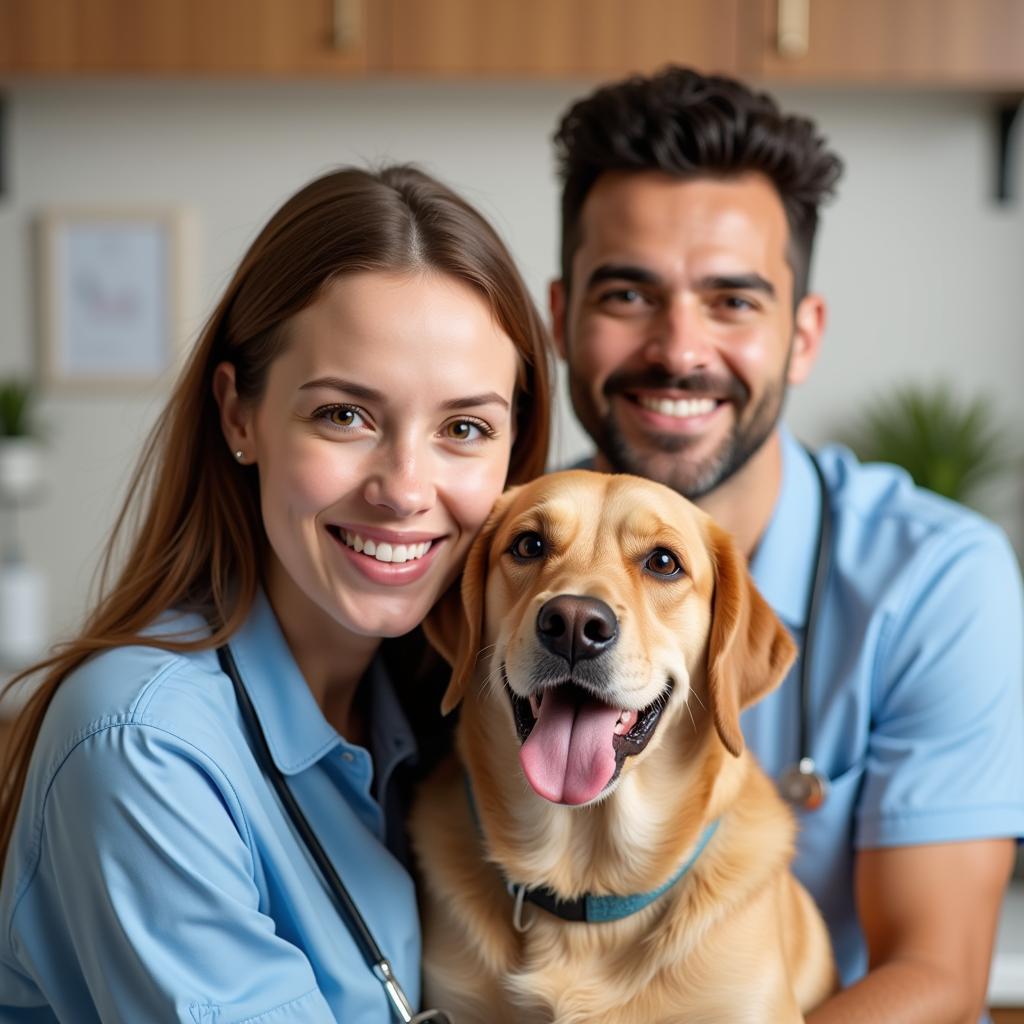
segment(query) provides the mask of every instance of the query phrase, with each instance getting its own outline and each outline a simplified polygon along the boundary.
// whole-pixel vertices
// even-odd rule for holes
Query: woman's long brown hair
[[[286,343],[288,320],[315,300],[326,284],[340,275],[369,271],[431,271],[454,277],[476,289],[518,349],[520,370],[517,386],[516,435],[508,477],[510,484],[527,480],[543,471],[550,426],[551,362],[545,328],[505,246],[483,218],[455,194],[412,166],[386,167],[377,173],[347,168],[316,179],[288,200],[273,216],[254,241],[201,334],[162,414],[148,437],[101,562],[99,600],[78,636],[11,680],[10,687],[42,672],[42,678],[16,719],[0,772],[0,864],[9,846],[31,756],[46,711],[60,682],[92,655],[124,645],[144,644],[174,651],[192,651],[221,646],[243,623],[259,586],[264,539],[255,469],[238,466],[227,450],[211,388],[214,368],[225,359],[235,364],[237,389],[242,399],[259,400],[269,366]],[[149,636],[144,632],[163,612],[175,608],[202,612],[213,628],[207,636]],[[121,566],[112,587],[107,585],[115,562]]]

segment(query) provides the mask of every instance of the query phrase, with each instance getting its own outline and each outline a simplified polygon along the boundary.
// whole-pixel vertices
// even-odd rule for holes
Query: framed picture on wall
[[[176,208],[124,209],[49,209],[39,216],[41,369],[46,384],[58,387],[97,389],[145,384],[161,377],[176,361],[182,345],[182,274],[186,214]]]

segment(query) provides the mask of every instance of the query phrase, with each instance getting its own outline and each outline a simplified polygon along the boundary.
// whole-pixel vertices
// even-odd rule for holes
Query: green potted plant
[[[31,496],[40,483],[41,452],[42,445],[32,419],[35,395],[32,385],[27,381],[15,378],[0,379],[0,502],[18,503]]]
[[[46,623],[46,587],[44,575],[26,560],[17,529],[17,516],[20,508],[37,499],[40,493],[42,443],[32,419],[35,393],[30,383],[19,378],[0,379],[0,535],[3,539],[0,543],[0,669],[18,668],[38,657],[43,651]],[[6,713],[13,711],[17,704],[6,698],[5,703]]]
[[[947,381],[929,384],[906,384],[898,387],[869,406],[849,443],[862,460],[894,463],[906,469],[917,484],[958,502],[970,504],[981,485],[998,476],[1020,459],[1009,441],[1010,432],[1001,422],[992,402],[985,395],[969,400],[956,397]]]

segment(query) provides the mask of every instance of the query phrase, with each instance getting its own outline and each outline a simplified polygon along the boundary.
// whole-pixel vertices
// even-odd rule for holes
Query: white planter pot
[[[40,488],[42,480],[42,445],[37,439],[26,437],[0,438],[0,502],[12,504],[25,502],[35,496]]]
[[[46,588],[44,575],[37,569],[22,562],[0,563],[0,666],[11,669],[21,668],[39,658],[44,652],[47,640]]]

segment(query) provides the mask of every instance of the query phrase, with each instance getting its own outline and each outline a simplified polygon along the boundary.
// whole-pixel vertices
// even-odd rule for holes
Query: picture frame
[[[127,208],[50,208],[39,214],[39,276],[40,372],[44,386],[66,390],[105,390],[128,389],[155,382],[174,367],[183,349],[183,269],[187,214],[181,209],[171,207]]]

